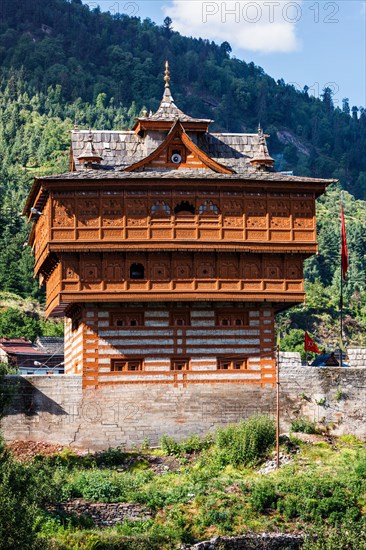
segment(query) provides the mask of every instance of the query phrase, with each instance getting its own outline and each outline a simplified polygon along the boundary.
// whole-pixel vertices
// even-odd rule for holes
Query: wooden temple
[[[74,129],[71,138],[70,173],[36,178],[28,198],[25,213],[33,224],[29,242],[35,254],[35,274],[47,288],[47,316],[65,317],[65,374],[82,374],[85,389],[108,384],[176,384],[225,383],[273,384],[275,380],[274,342],[274,318],[276,313],[304,301],[303,261],[317,251],[315,215],[315,199],[323,193],[330,180],[300,177],[274,172],[274,161],[269,154],[265,135],[260,128],[256,134],[211,133],[210,120],[193,118],[183,113],[175,104],[171,94],[169,70],[166,65],[164,95],[156,114],[144,112],[130,131],[89,131]]]

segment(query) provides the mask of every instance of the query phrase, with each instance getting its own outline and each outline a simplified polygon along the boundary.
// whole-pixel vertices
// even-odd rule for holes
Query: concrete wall
[[[1,424],[2,431],[6,440],[26,439],[53,442],[93,450],[121,445],[129,448],[146,440],[155,445],[164,433],[177,438],[183,438],[193,433],[203,434],[219,425],[237,421],[259,411],[274,413],[275,399],[275,388],[269,385],[263,387],[259,385],[211,383],[180,385],[123,384],[101,387],[96,390],[82,390],[82,376],[45,376],[7,377],[5,383],[14,386],[15,394],[13,402]],[[321,368],[281,366],[281,429],[286,432],[294,418],[304,415],[328,426],[335,434],[352,433],[366,440],[366,368]]]

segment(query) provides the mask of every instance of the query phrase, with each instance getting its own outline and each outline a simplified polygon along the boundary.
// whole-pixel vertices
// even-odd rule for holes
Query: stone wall
[[[184,438],[194,433],[202,435],[220,425],[237,421],[258,412],[275,413],[275,388],[269,385],[264,386],[243,384],[207,383],[182,385],[122,384],[102,387],[96,390],[82,390],[82,376],[47,376],[7,377],[5,383],[14,387],[15,396],[12,404],[1,423],[1,428],[6,440],[27,439],[61,444],[84,449],[97,450],[120,445],[129,448],[147,441],[155,446],[163,434],[178,438]],[[280,374],[281,392],[281,431],[287,431],[293,419],[299,416],[305,416],[328,427],[336,434],[352,433],[366,440],[366,368],[319,368],[288,366],[282,365]]]
[[[301,357],[299,352],[280,352],[279,355],[280,364],[280,368],[285,367],[299,367],[302,365],[301,361]]]
[[[348,356],[347,360],[350,366],[353,367],[365,367],[366,365],[366,348],[348,348],[347,351]]]

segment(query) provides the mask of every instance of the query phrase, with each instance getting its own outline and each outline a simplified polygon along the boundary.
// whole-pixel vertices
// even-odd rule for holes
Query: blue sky
[[[168,14],[172,18],[174,29],[185,35],[206,38],[220,43],[226,40],[231,44],[234,56],[248,62],[253,61],[277,80],[281,78],[301,89],[306,83],[314,95],[319,96],[326,85],[334,89],[334,103],[341,106],[343,97],[348,97],[351,105],[366,106],[366,0],[295,0],[216,1],[194,0],[87,0],[91,7],[99,5],[103,11],[125,13],[151,19],[160,25]]]

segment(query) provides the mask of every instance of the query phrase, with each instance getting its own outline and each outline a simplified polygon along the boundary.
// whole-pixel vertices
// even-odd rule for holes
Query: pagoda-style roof
[[[164,94],[158,109],[155,114],[144,111],[143,116],[138,118],[131,131],[95,131],[74,129],[71,136],[71,171],[82,170],[85,175],[85,168],[91,168],[115,171],[151,170],[152,166],[148,163],[155,160],[155,170],[161,170],[161,164],[172,172],[188,168],[189,163],[199,168],[221,173],[229,173],[234,172],[243,174],[273,171],[273,161],[268,152],[265,135],[260,128],[258,133],[209,133],[210,120],[191,117],[179,109],[174,102],[170,88],[170,80],[168,64],[166,64]],[[170,162],[171,156],[168,148],[174,127],[179,127],[181,143],[175,142],[178,147],[182,145],[183,157],[190,155],[190,159],[174,165]],[[157,158],[161,152],[165,152],[165,161],[157,162]],[[94,163],[91,155],[95,156],[96,161]]]
[[[280,184],[287,189],[314,188],[316,194],[322,194],[324,187],[337,180],[296,176],[287,173],[275,172],[273,165],[275,160],[270,156],[266,140],[267,136],[260,127],[256,133],[212,133],[208,131],[209,120],[193,118],[185,114],[175,105],[170,89],[169,68],[166,64],[164,96],[156,114],[144,112],[142,117],[138,118],[132,130],[118,131],[79,130],[76,126],[71,134],[71,147],[70,172],[62,174],[36,178],[24,211],[29,216],[31,205],[42,209],[49,183],[63,181],[71,186],[73,181],[88,182],[94,187],[99,180],[107,182],[130,181],[132,185],[145,181],[154,186],[161,180],[179,180],[184,186],[191,180],[202,180],[208,185],[218,185],[220,179],[224,186],[241,184],[252,189],[256,181],[262,185],[276,186]]]
[[[144,159],[158,148],[166,138],[166,134],[156,132],[154,136],[144,139],[132,131],[92,131],[94,148],[102,155],[103,159],[100,163],[101,168],[115,171],[122,170]],[[259,144],[259,136],[255,133],[197,133],[186,131],[187,135],[198,147],[215,161],[240,173],[256,172],[255,168],[251,165],[251,161],[258,150]],[[81,170],[85,171],[78,158],[82,152],[89,137],[89,130],[73,130],[71,135],[73,162],[75,171]]]

